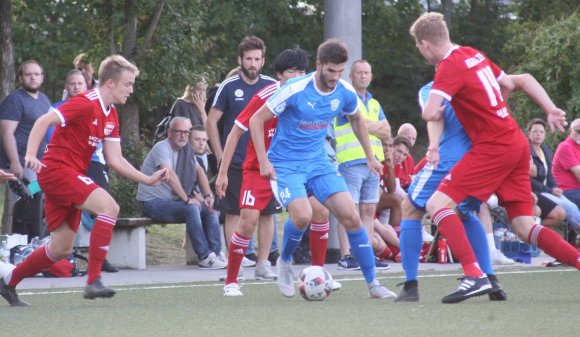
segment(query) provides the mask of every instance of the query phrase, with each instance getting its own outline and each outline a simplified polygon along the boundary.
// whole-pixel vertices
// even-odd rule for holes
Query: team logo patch
[[[237,89],[236,91],[235,89],[234,95],[239,98],[239,97],[243,97],[244,95],[244,93],[242,89]]]
[[[274,109],[277,114],[281,113],[285,110],[286,106],[286,104],[287,103],[283,102],[282,103],[275,107],[275,109]]]
[[[340,103],[341,102],[337,99],[333,99],[330,103],[330,106],[332,111],[336,111],[336,110],[338,107]]]
[[[106,136],[110,135],[115,127],[115,123],[110,122],[106,122],[104,130],[104,132]]]

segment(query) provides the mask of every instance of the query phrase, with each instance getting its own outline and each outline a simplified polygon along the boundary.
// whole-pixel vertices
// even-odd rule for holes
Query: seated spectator
[[[580,118],[576,118],[571,124],[570,129],[570,135],[564,141],[560,143],[555,153],[552,165],[552,171],[556,182],[563,191],[564,196],[565,196],[572,201],[580,208]]]
[[[213,172],[209,170],[212,165],[210,162],[213,158],[214,162],[216,157],[210,156],[208,144],[208,139],[207,132],[204,126],[200,125],[192,127],[192,133],[190,138],[190,142],[195,154],[198,164],[201,165],[208,178],[213,177]]]
[[[531,177],[531,183],[532,191],[540,195],[553,201],[565,210],[566,214],[566,220],[576,231],[580,230],[580,211],[577,205],[571,201],[563,194],[563,190],[559,188],[552,174],[552,166],[553,156],[552,152],[544,142],[546,133],[546,123],[543,119],[533,118],[527,125],[528,136],[533,164],[536,170],[535,175]]]
[[[140,202],[144,214],[152,219],[165,222],[185,222],[187,234],[198,257],[200,268],[217,269],[227,268],[227,263],[221,251],[221,246],[218,214],[213,211],[214,198],[211,193],[207,177],[202,167],[198,165],[189,142],[191,123],[189,119],[184,117],[175,117],[171,120],[167,139],[156,143],[146,157],[141,170],[144,174],[149,174],[161,168],[168,168],[169,181],[156,186],[147,186],[140,183],[138,187],[137,198]],[[193,198],[193,192],[197,182],[199,184],[203,197],[203,201]]]
[[[406,191],[411,183],[412,178],[415,174],[415,165],[414,160],[412,156],[408,154],[405,159],[405,160],[400,166],[396,167],[396,174],[400,181],[400,185],[402,189]],[[398,128],[397,136],[406,137],[410,142],[409,152],[413,146],[414,147],[417,137],[417,132],[415,128],[412,124],[408,123],[404,123]]]

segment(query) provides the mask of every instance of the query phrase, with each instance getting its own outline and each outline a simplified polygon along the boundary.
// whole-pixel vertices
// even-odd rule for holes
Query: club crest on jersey
[[[277,114],[281,113],[285,110],[286,106],[286,102],[282,102],[281,104],[277,105],[274,109],[274,110]]]
[[[242,97],[243,97],[244,93],[242,89],[237,89],[236,91],[235,89],[234,95],[239,98]]]
[[[340,103],[341,102],[337,99],[333,99],[330,103],[330,106],[332,111],[336,111],[336,110],[338,107]]]
[[[104,130],[105,135],[107,136],[111,134],[115,126],[115,123],[110,122],[106,122]]]

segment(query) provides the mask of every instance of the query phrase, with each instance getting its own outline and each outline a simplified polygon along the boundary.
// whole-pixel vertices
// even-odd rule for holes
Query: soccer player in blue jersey
[[[403,203],[403,218],[401,225],[400,245],[403,268],[406,274],[406,280],[402,291],[395,300],[395,302],[418,302],[419,298],[417,277],[420,253],[422,245],[422,225],[421,220],[426,211],[426,204],[441,182],[451,169],[471,147],[471,143],[448,101],[444,101],[444,118],[443,122],[444,128],[439,147],[439,164],[435,167],[428,163],[419,171],[409,187],[407,196]],[[483,272],[487,274],[493,289],[489,294],[490,300],[505,300],[507,297],[494,274],[484,228],[479,220],[472,212],[479,209],[480,203],[477,199],[470,198],[458,205],[458,209],[462,216],[467,236]],[[424,107],[433,83],[432,81],[421,88],[419,92],[419,102],[422,109]],[[433,130],[433,122],[429,122],[428,129]]]
[[[255,147],[260,166],[260,175],[271,178],[271,183],[274,194],[289,213],[289,217],[285,224],[281,255],[277,261],[278,277],[278,287],[284,296],[291,297],[296,293],[293,285],[292,256],[300,242],[305,229],[310,224],[312,213],[307,194],[309,192],[326,206],[346,229],[350,245],[366,280],[371,298],[392,298],[397,295],[380,285],[376,278],[374,256],[368,236],[356,211],[354,203],[345,182],[328,159],[324,146],[326,130],[336,116],[341,115],[347,116],[357,137],[364,149],[370,169],[377,174],[381,173],[382,166],[376,159],[372,151],[364,119],[358,111],[356,92],[351,85],[340,79],[348,58],[348,51],[345,44],[335,39],[331,39],[320,45],[317,54],[316,71],[305,76],[289,80],[286,85],[279,89],[253,117],[250,122],[251,137]],[[277,130],[267,155],[262,134],[264,122],[275,116],[279,119]]]

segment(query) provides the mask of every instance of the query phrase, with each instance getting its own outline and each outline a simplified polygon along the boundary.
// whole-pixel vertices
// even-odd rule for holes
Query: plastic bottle
[[[447,248],[446,241],[445,239],[440,237],[438,241],[438,263],[440,264],[444,264],[448,263],[447,256]]]
[[[7,244],[5,241],[1,241],[0,244],[0,260],[6,263],[10,263],[10,251],[7,246]]]

